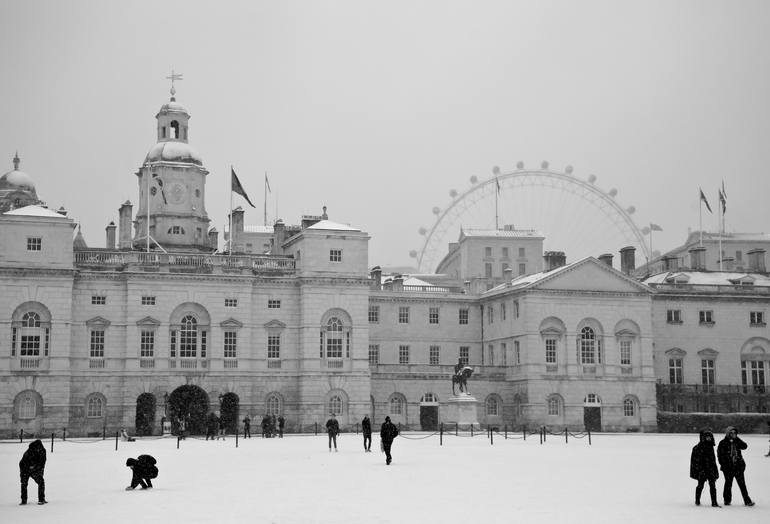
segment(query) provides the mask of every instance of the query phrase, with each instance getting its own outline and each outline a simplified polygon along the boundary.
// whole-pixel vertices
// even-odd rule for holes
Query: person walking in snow
[[[37,483],[38,489],[38,505],[46,504],[45,491],[44,472],[46,461],[46,451],[40,439],[38,439],[29,444],[28,448],[23,455],[19,463],[21,487],[21,505],[27,505],[27,492],[29,478],[31,478]]]
[[[372,431],[371,426],[371,422],[367,413],[361,423],[362,429],[364,445],[365,452],[370,452]]]
[[[131,484],[125,488],[127,491],[135,489],[139,485],[142,489],[153,488],[151,479],[156,478],[158,474],[158,469],[155,464],[157,463],[156,459],[150,455],[140,455],[137,459],[131,458],[127,459],[126,466],[132,468],[132,477]]]
[[[334,413],[331,413],[331,417],[326,422],[326,427],[329,439],[329,449],[330,453],[332,451],[332,442],[334,446],[334,451],[337,452],[337,436],[339,432],[339,424],[336,418]]]
[[[720,507],[717,502],[716,481],[719,476],[714,450],[715,443],[713,433],[707,430],[701,430],[699,443],[694,446],[691,453],[690,470],[690,478],[698,481],[695,492],[695,504],[700,505],[701,496],[705,483],[708,482],[712,507]]]
[[[719,444],[717,448],[717,455],[719,463],[725,479],[723,493],[724,505],[729,506],[733,497],[731,492],[733,479],[735,479],[741,492],[745,506],[754,506],[755,504],[749,496],[745,482],[744,473],[746,466],[741,451],[747,449],[747,444],[738,437],[736,429],[731,426],[726,429],[726,434],[723,440]]]
[[[212,439],[212,441],[215,439],[219,422],[217,417],[214,412],[209,412],[206,421],[206,440]]]
[[[393,441],[399,433],[398,429],[391,421],[389,416],[386,416],[385,421],[381,426],[381,431],[380,433],[383,450],[386,455],[386,465],[390,465],[392,461],[391,448]]]
[[[244,428],[244,438],[251,438],[250,431],[250,424],[251,420],[249,416],[248,417],[248,413],[243,420]]]
[[[226,430],[226,421],[224,417],[220,415],[217,416],[218,424],[218,432],[216,437],[216,441],[220,439],[225,440]]]
[[[285,425],[285,420],[283,416],[279,415],[277,419],[278,424],[279,438],[283,438],[284,427]]]

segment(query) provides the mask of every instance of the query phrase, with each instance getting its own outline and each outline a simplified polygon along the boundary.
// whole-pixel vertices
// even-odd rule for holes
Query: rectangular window
[[[493,343],[488,345],[487,360],[487,365],[494,365],[495,360],[494,356],[494,347]]]
[[[485,247],[485,257],[492,257],[492,247]]]
[[[437,307],[430,307],[429,310],[429,324],[439,324],[439,308]]]
[[[233,298],[225,298],[224,301],[224,306],[233,308],[237,307],[237,299]]]
[[[369,323],[375,323],[373,324],[379,323],[380,306],[376,305],[370,305],[368,309],[368,319]]]
[[[737,262],[741,262],[742,260],[742,252],[743,251],[737,250],[735,254],[735,261]]]
[[[620,340],[620,364],[624,366],[631,366],[631,340]]]
[[[519,275],[525,275],[526,273],[526,265],[525,263],[521,263],[517,266],[519,266]]]
[[[233,359],[237,358],[237,331],[224,331],[223,357],[227,359]]]
[[[42,245],[42,237],[27,237],[27,251],[41,251]]]
[[[409,307],[407,306],[400,306],[398,312],[398,323],[403,324],[408,324],[409,322]]]
[[[176,344],[177,330],[172,330],[170,334],[170,345],[169,350],[170,358],[175,358],[176,356]]]
[[[506,320],[507,314],[507,310],[506,303],[502,302],[504,303],[501,303],[501,320],[504,321]]]
[[[545,339],[545,356],[546,364],[557,364],[557,339]]]
[[[369,363],[371,365],[379,365],[379,345],[375,344],[370,344],[368,349]]]
[[[142,330],[140,334],[140,358],[150,358],[154,357],[154,346],[155,332],[152,330]]]
[[[492,324],[493,322],[494,313],[494,309],[492,305],[487,306],[487,318],[488,324]]]
[[[670,358],[669,361],[669,376],[671,384],[683,384],[683,366],[681,358]]]
[[[712,310],[700,310],[699,313],[699,323],[709,325],[714,323],[714,316]]]
[[[280,359],[280,335],[268,335],[267,346],[267,359]]]
[[[334,262],[341,262],[342,260],[342,250],[340,249],[330,249],[329,261]]]
[[[755,392],[765,393],[765,362],[760,360],[752,361],[747,361],[745,360],[741,362],[741,367],[742,383],[744,387],[744,392],[748,392],[748,387],[752,386]]]
[[[514,314],[514,318],[519,318],[520,312],[520,307],[519,302],[518,300],[514,300],[513,304]]]
[[[152,306],[156,305],[156,297],[154,296],[142,296],[141,299],[141,305],[146,306]]]
[[[485,263],[485,277],[487,278],[491,278],[492,276],[492,263]]]
[[[766,324],[764,318],[764,312],[760,311],[751,311],[750,314],[750,325],[753,327],[764,327]]]
[[[521,257],[525,257],[525,248],[523,247],[519,247],[518,250],[518,256]]]
[[[502,365],[505,366],[507,365],[507,345],[504,341],[501,345]]]
[[[429,349],[429,365],[439,365],[440,357],[440,346],[436,345],[431,345]]]
[[[342,333],[338,332],[335,333],[331,332],[327,332],[326,345],[326,358],[337,358],[341,359],[343,356],[343,344]]]
[[[268,299],[268,309],[277,309],[281,308],[281,300],[277,299]]]
[[[94,305],[105,305],[106,303],[106,296],[100,295],[92,295],[91,300],[91,304]]]
[[[399,348],[399,364],[409,364],[409,346],[407,345],[400,345]]]
[[[521,363],[520,341],[517,340],[513,342],[513,348],[514,352],[513,359],[513,364],[516,365],[520,365]]]
[[[469,309],[467,308],[460,308],[459,311],[459,315],[458,320],[460,325],[466,325],[468,324],[469,316]]]
[[[460,346],[459,351],[459,361],[460,359],[462,365],[466,367],[469,363],[469,350],[470,350],[469,346]]]
[[[667,309],[667,323],[674,324],[682,324],[682,314],[681,310],[677,309]]]
[[[207,354],[207,330],[206,332],[205,330],[200,332],[201,338],[201,358],[205,359]],[[190,356],[195,356],[194,354]]]
[[[91,330],[90,335],[90,351],[89,356],[92,358],[104,358],[105,334],[105,330]]]
[[[508,247],[502,247],[502,257],[504,258],[508,258],[509,256],[509,251]]]
[[[713,386],[715,383],[715,364],[713,359],[701,359],[702,375],[702,384],[704,385]]]

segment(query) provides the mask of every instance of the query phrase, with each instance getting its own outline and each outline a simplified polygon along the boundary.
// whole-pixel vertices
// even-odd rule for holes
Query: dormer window
[[[185,234],[185,230],[180,226],[173,226],[168,229],[167,234],[180,234],[184,235]]]
[[[178,121],[175,120],[170,123],[170,138],[175,139],[179,139],[180,134],[179,133],[179,125]]]

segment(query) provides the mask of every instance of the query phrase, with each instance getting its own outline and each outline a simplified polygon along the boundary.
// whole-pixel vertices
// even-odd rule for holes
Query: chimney
[[[729,272],[733,271],[734,267],[734,257],[723,257],[721,261],[721,270]]]
[[[548,251],[543,254],[545,271],[550,271],[562,266],[566,265],[566,256],[564,252],[558,251]]]
[[[371,287],[375,290],[380,290],[382,286],[382,270],[380,266],[376,266],[371,269],[370,273],[370,277],[372,281]]]
[[[116,250],[116,231],[117,227],[112,220],[105,229],[106,233],[106,249],[111,250]]]
[[[678,271],[679,262],[679,258],[675,255],[669,255],[662,258],[663,266],[663,271]]]
[[[274,224],[273,230],[274,232],[274,240],[272,254],[283,254],[283,249],[282,245],[285,239],[286,232],[284,223],[281,219],[277,219]]]
[[[749,267],[749,271],[754,272],[762,273],[766,272],[765,257],[765,250],[761,248],[757,248],[749,251],[747,253]]]
[[[701,246],[699,247],[695,247],[688,250],[690,258],[690,268],[695,271],[701,271],[705,270],[705,262],[706,248]]]
[[[229,251],[236,253],[243,252],[244,243],[242,234],[244,230],[244,211],[240,206],[233,210],[230,218],[231,222],[231,229],[228,236],[229,244]]]
[[[209,229],[208,235],[209,247],[214,250],[218,249],[218,232],[216,228],[212,227],[210,231]]]
[[[621,263],[621,271],[625,274],[630,275],[635,269],[635,248],[632,246],[627,246],[620,249]]]
[[[132,224],[132,203],[128,200],[119,207],[119,243],[118,248],[122,250],[128,250],[132,249],[132,234],[131,230]]]
[[[403,275],[399,275],[394,276],[392,283],[392,290],[395,291],[403,291],[404,281]]]
[[[610,253],[606,253],[599,256],[599,260],[610,267],[613,267],[613,255]]]

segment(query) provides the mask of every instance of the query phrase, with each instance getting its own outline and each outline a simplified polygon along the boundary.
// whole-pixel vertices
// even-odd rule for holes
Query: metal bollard
[[[541,428],[539,433],[540,439],[540,443],[542,446],[543,442],[543,437],[542,428]]]
[[[587,430],[588,436],[588,440],[590,446],[591,444],[591,434],[590,430],[591,429]]]
[[[103,440],[106,440],[106,426],[103,426]]]
[[[522,432],[523,434],[523,440],[526,441],[526,437],[527,435],[526,430],[526,426],[523,426]]]
[[[508,424],[504,425],[504,434],[506,441],[507,439],[507,425]]]
[[[24,442],[23,441],[23,431],[24,433],[23,427],[21,430],[20,428],[19,437],[20,443]]]
[[[493,431],[490,431],[490,445],[493,445],[494,443]]]
[[[236,432],[235,437],[236,437],[235,442],[236,444],[236,448],[238,448],[239,442],[238,443],[239,434],[240,433]]]
[[[458,433],[459,423],[456,423],[456,429],[455,436],[458,436]]]
[[[318,424],[319,423],[315,422],[315,434],[317,437],[318,433]]]
[[[180,442],[181,438],[180,436],[177,436],[177,449],[179,449]]]
[[[443,423],[441,423],[440,426],[440,446],[443,446]]]
[[[51,443],[50,452],[53,453],[54,442],[54,438],[55,434],[53,432],[51,435]]]
[[[63,433],[62,440],[65,441],[66,441],[66,428],[63,428]]]
[[[568,430],[565,426],[565,443],[568,443]]]
[[[115,436],[115,450],[118,451],[119,431],[116,431]]]
[[[473,424],[470,425],[471,437],[473,437],[474,436],[473,431]]]

